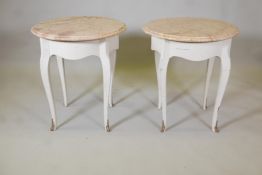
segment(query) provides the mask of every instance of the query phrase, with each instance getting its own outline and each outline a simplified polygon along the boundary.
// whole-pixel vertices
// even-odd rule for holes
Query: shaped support
[[[50,69],[49,65],[50,59],[50,51],[48,41],[40,39],[41,48],[41,52],[40,65],[40,69],[42,80],[47,98],[49,104],[49,108],[51,113],[51,126],[50,131],[55,131],[56,129],[56,116],[55,107],[53,99],[53,95],[50,82]]]
[[[160,60],[159,62],[160,58],[160,54],[156,51],[155,52],[155,63],[157,76],[158,92],[158,109],[161,109],[161,86],[160,71],[159,64]]]
[[[230,51],[230,46],[228,46],[224,48],[222,54],[220,58],[221,62],[220,75],[219,83],[215,103],[213,114],[212,125],[212,131],[214,132],[218,132],[218,113],[225,91],[228,81],[230,73],[231,66]]]
[[[155,59],[158,84],[159,97],[158,106],[162,108],[162,123],[161,132],[164,132],[166,130],[167,122],[167,118],[166,114],[167,110],[166,99],[166,83],[168,63],[171,57],[175,56],[180,57],[192,61],[201,61],[209,59],[208,64],[206,83],[204,93],[203,104],[203,108],[206,109],[208,91],[213,68],[215,57],[220,57],[221,61],[221,69],[220,78],[216,100],[214,109],[213,113],[212,126],[212,132],[218,132],[217,125],[217,116],[218,110],[221,104],[228,80],[230,71],[230,50],[232,39],[225,40],[216,42],[202,43],[185,43],[172,41],[154,37],[152,35],[151,42],[151,47],[155,52]],[[157,54],[160,53],[160,55]]]
[[[207,69],[206,76],[206,80],[204,92],[203,105],[203,109],[206,110],[207,108],[207,100],[208,92],[210,84],[211,76],[212,76],[213,68],[215,60],[215,58],[210,58],[207,63]]]
[[[64,59],[61,57],[57,56],[57,61],[59,73],[61,83],[63,96],[64,100],[64,106],[66,106],[66,108],[68,104],[67,101],[67,95],[66,82],[65,78],[64,63]]]
[[[163,48],[161,52],[159,62],[159,70],[158,68],[159,74],[159,82],[160,91],[162,114],[162,121],[161,132],[165,132],[167,124],[167,119],[166,115],[167,111],[166,94],[166,85],[167,73],[168,65],[170,58],[167,54],[168,48],[166,40],[164,43],[163,41]]]
[[[113,104],[112,91],[113,82],[115,69],[116,55],[116,50],[113,50],[110,55],[110,83],[109,98],[109,106],[112,107],[113,107]]]
[[[48,101],[51,114],[52,121],[50,130],[52,131],[56,130],[56,115],[55,108],[51,86],[50,79],[49,71],[49,67],[50,57],[53,55],[57,56],[57,61],[62,88],[65,106],[67,106],[67,99],[66,86],[64,66],[64,59],[75,60],[81,59],[88,56],[94,55],[99,57],[101,61],[103,73],[103,80],[104,102],[104,122],[105,130],[109,132],[110,131],[108,115],[108,106],[112,106],[112,92],[113,76],[115,67],[116,55],[116,51],[119,46],[119,40],[118,36],[111,37],[99,40],[84,42],[63,42],[40,39],[41,49],[40,67],[41,75],[44,87]]]
[[[110,83],[112,75],[111,74],[111,69],[112,67],[110,61],[110,56],[108,44],[107,42],[103,42],[100,47],[100,58],[102,66],[103,74],[103,84],[104,102],[104,126],[106,131],[108,132],[110,131],[108,115],[109,98],[110,88]]]

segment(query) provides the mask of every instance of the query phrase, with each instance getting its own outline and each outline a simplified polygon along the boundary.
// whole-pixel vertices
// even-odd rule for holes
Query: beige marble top
[[[68,17],[57,19],[49,20],[38,24],[32,27],[31,32],[38,37],[47,39],[51,40],[62,41],[80,41],[95,40],[117,35],[122,32],[126,30],[126,25],[123,23],[113,19],[104,17],[84,16],[77,16],[75,17]]]
[[[171,40],[182,42],[209,42],[223,40],[231,38],[237,35],[239,32],[238,28],[228,23],[222,21],[209,19],[199,18],[182,17],[180,18],[169,18],[156,20],[152,21],[145,25],[143,29],[145,33],[161,38]]]

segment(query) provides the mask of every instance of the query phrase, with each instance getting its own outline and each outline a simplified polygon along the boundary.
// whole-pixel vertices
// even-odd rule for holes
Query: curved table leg
[[[109,98],[110,84],[111,73],[110,68],[110,56],[108,52],[107,45],[107,43],[105,42],[101,44],[100,51],[100,58],[102,66],[103,76],[103,85],[104,103],[104,126],[106,131],[108,132],[110,131],[108,115]]]
[[[160,70],[160,78],[161,84],[160,82],[161,87],[160,92],[161,90],[161,100],[162,106],[161,104],[162,110],[162,123],[161,132],[164,132],[166,129],[167,124],[166,115],[167,112],[166,107],[167,107],[166,100],[166,85],[167,71],[169,60],[170,59],[163,54],[160,57],[160,64],[159,62]]]
[[[66,83],[65,78],[64,63],[64,59],[62,57],[58,57],[57,55],[57,61],[59,73],[61,83],[63,96],[64,100],[64,105],[66,106],[68,105],[67,100],[67,96]]]
[[[109,89],[110,87],[109,92],[109,106],[112,107],[113,107],[113,103],[112,92],[112,87],[114,76],[115,69],[116,55],[116,50],[115,50],[111,52],[110,57],[110,85]]]
[[[212,76],[214,61],[215,63],[215,57],[213,58],[211,58],[208,60],[207,67],[206,79],[204,92],[203,105],[203,109],[206,110],[207,108],[207,99],[208,93],[210,82],[211,76]]]
[[[54,104],[52,91],[50,81],[49,65],[50,57],[49,53],[45,53],[44,49],[42,49],[40,61],[40,67],[41,75],[45,91],[49,105],[50,110],[51,114],[51,119],[52,117],[50,131],[55,131],[56,129],[56,117],[55,106]]]
[[[159,63],[160,55],[156,50],[155,53],[155,63],[157,76],[158,90],[158,109],[161,109],[161,87],[160,82],[161,84],[160,76]]]
[[[222,55],[220,59],[221,59],[221,64],[220,77],[219,84],[217,92],[217,96],[216,98],[215,105],[213,113],[212,126],[212,131],[214,132],[218,132],[218,126],[217,128],[218,122],[218,118],[217,114],[222,101],[229,77],[231,65],[230,57],[229,53],[229,49],[224,49]]]

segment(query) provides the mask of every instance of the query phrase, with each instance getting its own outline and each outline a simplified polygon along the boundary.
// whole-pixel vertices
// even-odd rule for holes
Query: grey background
[[[84,0],[65,1],[59,0],[0,0],[0,175],[17,174],[120,174],[207,174],[218,175],[247,174],[262,175],[262,158],[262,111],[261,107],[262,97],[262,23],[261,0],[132,0]],[[222,106],[219,112],[219,134],[213,134],[210,129],[213,104],[216,92],[219,69],[219,61],[216,62],[208,100],[208,107],[206,111],[201,110],[206,67],[206,61],[198,62],[192,62],[177,58],[172,60],[168,72],[167,95],[168,106],[167,110],[168,126],[166,134],[160,133],[161,113],[157,108],[157,90],[156,75],[153,54],[150,48],[150,37],[144,34],[141,27],[153,18],[188,16],[221,19],[232,23],[239,27],[241,34],[234,39],[231,51],[232,61],[232,68],[230,79]],[[66,61],[66,77],[68,88],[69,107],[64,108],[61,90],[55,58],[51,62],[51,77],[57,111],[58,128],[57,132],[47,132],[50,125],[50,116],[47,102],[42,85],[39,69],[39,60],[40,54],[39,39],[30,33],[31,26],[41,21],[52,18],[83,15],[107,16],[121,20],[127,24],[128,30],[120,35],[120,47],[117,58],[115,78],[113,86],[113,95],[115,106],[109,109],[109,115],[112,132],[105,133],[103,127],[102,83],[101,66],[97,58],[93,57],[76,61]]]
[[[85,1],[77,0],[72,1],[60,0],[53,1],[49,0],[42,1],[36,0],[25,0],[21,1],[13,0],[1,0],[0,11],[0,20],[1,24],[0,31],[1,60],[7,62],[17,61],[26,62],[38,61],[39,53],[39,42],[37,38],[30,33],[30,28],[37,23],[49,19],[66,16],[88,15],[99,16],[108,16],[125,22],[129,29],[120,36],[120,50],[118,54],[121,59],[118,60],[119,69],[122,67],[133,65],[132,69],[137,69],[137,66],[146,66],[154,63],[151,61],[152,53],[150,50],[150,38],[144,34],[141,29],[144,24],[151,20],[164,17],[189,16],[211,18],[224,20],[233,24],[239,27],[241,33],[234,41],[232,49],[232,54],[233,60],[248,57],[248,59],[243,59],[245,65],[250,59],[260,59],[261,52],[262,28],[261,11],[262,1],[258,0],[252,0],[248,1],[242,0],[177,0],[141,0],[137,1],[115,0],[89,0]],[[18,59],[21,54],[26,57],[22,59]],[[16,50],[16,52],[10,52],[9,49]]]
[[[112,17],[120,20],[126,23],[129,30],[125,35],[131,32],[136,32],[141,34],[141,27],[147,22],[153,19],[164,17],[191,16],[196,17],[204,17],[220,19],[230,22],[238,26],[241,31],[241,36],[246,36],[261,37],[261,30],[262,26],[261,17],[261,10],[262,2],[259,0],[252,0],[248,1],[242,0],[190,0],[167,0],[163,1],[157,0],[141,0],[137,1],[115,0],[89,0],[85,1],[77,0],[71,1],[67,0],[58,0],[54,1],[50,0],[41,1],[37,0],[25,0],[21,1],[13,0],[1,0],[0,13],[1,29],[0,27],[1,37],[11,37],[15,34],[19,34],[22,35],[27,34],[31,26],[41,21],[52,18],[67,16],[85,15],[106,16]]]
[[[127,31],[120,36],[122,41],[120,53],[123,57],[127,57],[125,53],[132,49],[134,59],[130,63],[135,64],[143,58],[149,56],[150,53],[146,53],[150,47],[149,38],[145,35],[141,29],[143,25],[149,21],[157,18],[168,17],[187,16],[211,18],[225,20],[238,26],[241,32],[240,36],[236,39],[235,43],[239,43],[243,48],[239,49],[245,54],[244,50],[248,50],[251,55],[258,55],[258,48],[256,48],[262,37],[261,27],[262,29],[261,11],[262,1],[258,0],[252,0],[248,1],[242,0],[189,0],[167,0],[163,1],[157,0],[141,0],[137,1],[115,0],[89,0],[85,1],[77,0],[72,1],[60,0],[53,1],[49,0],[42,1],[36,0],[25,0],[21,1],[13,0],[1,0],[0,4],[0,19],[1,25],[0,30],[1,60],[10,61],[15,60],[15,57],[10,55],[9,48],[24,51],[28,56],[22,61],[31,61],[29,54],[33,54],[39,52],[38,39],[30,33],[30,28],[37,23],[49,19],[66,16],[88,15],[101,16],[107,16],[118,19],[126,23],[128,27]],[[123,58],[128,63],[131,60]],[[234,50],[231,52],[234,54]]]

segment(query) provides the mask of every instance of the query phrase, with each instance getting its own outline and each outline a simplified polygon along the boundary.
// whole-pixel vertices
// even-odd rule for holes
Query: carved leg
[[[158,109],[161,109],[161,94],[160,96],[161,91],[161,87],[160,82],[161,84],[160,76],[159,63],[160,55],[156,50],[155,52],[155,63],[157,76],[158,90]]]
[[[164,132],[166,128],[167,125],[165,124],[167,123],[166,120],[166,111],[167,113],[166,108],[166,82],[167,70],[168,66],[169,58],[168,58],[163,55],[165,54],[161,55],[160,61],[159,65],[160,63],[160,77],[161,93],[160,91],[161,100],[162,106],[161,104],[162,110],[162,123],[161,132]]]
[[[66,84],[65,78],[64,65],[64,59],[60,57],[57,57],[57,61],[59,73],[61,83],[63,96],[64,100],[64,105],[67,106],[67,99]]]
[[[103,73],[103,84],[104,102],[104,123],[105,129],[108,133],[110,131],[108,115],[108,105],[109,99],[110,81],[111,76],[110,67],[110,58],[107,47],[107,43],[105,42],[101,44],[100,51],[100,57],[102,65]]]
[[[114,75],[115,68],[116,56],[116,50],[114,51],[112,51],[110,55],[110,66],[111,64],[110,69],[110,74],[111,72],[110,80],[109,99],[109,106],[112,107],[113,107],[113,103],[112,92],[112,87]]]
[[[219,84],[218,88],[217,95],[215,103],[214,111],[213,112],[212,129],[213,132],[218,132],[218,126],[217,128],[218,120],[218,111],[222,101],[223,96],[225,91],[229,76],[230,72],[231,63],[230,60],[229,49],[224,49],[223,53],[221,57],[221,68]]]
[[[212,75],[214,62],[215,60],[215,58],[210,58],[208,61],[207,67],[206,80],[204,93],[203,104],[203,109],[206,110],[207,106],[207,99],[208,93],[210,82],[211,77]]]
[[[56,130],[56,119],[55,108],[54,104],[52,91],[50,83],[49,66],[50,57],[48,48],[47,44],[43,41],[41,41],[41,50],[40,67],[41,75],[45,91],[49,105],[50,110],[51,114],[52,121],[50,130],[52,131]]]

